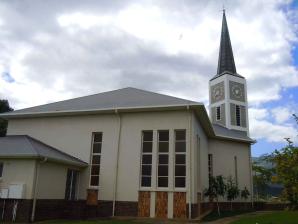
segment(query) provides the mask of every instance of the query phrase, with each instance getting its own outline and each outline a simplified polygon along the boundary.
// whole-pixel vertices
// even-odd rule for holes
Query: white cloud
[[[297,128],[293,122],[285,123],[284,122],[289,120],[291,114],[286,113],[290,110],[283,108],[274,108],[272,113],[274,117],[274,121],[271,121],[270,113],[268,109],[262,108],[249,108],[250,124],[250,132],[252,137],[258,139],[264,139],[270,142],[285,142],[285,138],[291,138],[294,142],[298,143],[298,137],[297,139],[298,132]],[[278,111],[280,111],[280,115],[278,115]]]
[[[271,112],[274,118],[277,123],[281,124],[289,120],[292,116],[293,112],[291,112],[289,108],[283,107],[279,107],[272,109],[272,111]]]
[[[221,23],[221,3],[216,1],[145,1],[124,1],[120,0],[108,1],[81,1],[73,0],[71,5],[67,0],[52,0],[45,8],[44,3],[37,1],[29,7],[25,7],[26,1],[1,1],[0,6],[0,72],[8,72],[16,82],[7,82],[0,74],[0,98],[7,98],[15,109],[128,86],[132,86],[208,103],[208,81],[216,72]],[[227,17],[238,73],[246,77],[248,82],[248,98],[251,106],[250,115],[251,134],[257,138],[280,139],[292,132],[294,127],[285,125],[290,111],[276,109],[270,112],[270,108],[263,108],[261,103],[281,99],[281,89],[298,86],[298,72],[294,65],[291,53],[293,43],[297,41],[297,15],[287,7],[290,1],[274,0],[263,1],[255,0],[234,0],[227,3]],[[272,121],[267,117],[274,117]]]

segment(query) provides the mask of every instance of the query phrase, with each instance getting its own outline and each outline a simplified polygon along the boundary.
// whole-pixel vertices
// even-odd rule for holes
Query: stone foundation
[[[98,205],[90,206],[92,205],[87,205],[85,200],[72,201],[60,200],[37,200],[36,205],[35,221],[39,221],[53,219],[69,219],[73,220],[80,219],[90,219],[102,217],[108,217],[112,216],[112,211],[113,205],[112,201],[98,201]],[[33,200],[18,200],[6,199],[5,202],[4,217],[4,221],[11,222],[12,220],[12,216],[13,206],[15,202],[18,202],[18,208],[16,218],[16,222],[30,222]],[[290,205],[288,204],[277,204],[263,203],[259,202],[254,204],[254,209],[249,201],[246,203],[242,202],[233,202],[233,210],[283,210]],[[115,205],[115,216],[138,216],[138,202],[131,202],[117,201]],[[192,218],[195,218],[207,211],[216,209],[216,204],[211,202],[204,202],[199,204],[192,204],[191,208]],[[219,205],[222,211],[230,210],[230,203],[226,202],[220,202]],[[0,222],[1,224],[2,211],[4,204],[4,200],[0,198]],[[188,203],[186,206],[186,217],[188,217]]]

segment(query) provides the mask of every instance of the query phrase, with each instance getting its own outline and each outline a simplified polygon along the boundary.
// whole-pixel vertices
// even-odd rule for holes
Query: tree
[[[245,200],[245,202],[246,202],[250,194],[250,193],[246,187],[242,190],[241,190],[240,194],[241,198]],[[245,207],[247,210],[246,204]]]
[[[232,211],[232,201],[236,199],[239,195],[240,191],[237,184],[236,183],[230,175],[227,180],[226,189],[227,196],[227,200],[230,201],[231,209]]]
[[[296,207],[298,206],[298,147],[294,145],[290,138],[285,138],[288,144],[288,145],[280,150],[276,150],[265,158],[271,162],[275,165],[275,173],[276,171],[278,181],[283,184],[284,188],[283,192],[283,196]],[[293,117],[298,125],[298,119],[297,115],[293,114]]]
[[[9,105],[8,101],[6,100],[0,100],[0,113],[9,112],[9,111],[13,111],[13,110]],[[0,137],[4,137],[6,134],[7,128],[7,124],[8,124],[7,120],[1,119],[0,117]]]
[[[280,150],[275,150],[272,154],[267,157],[267,159],[275,164],[275,170],[279,181],[283,184],[284,188],[283,192],[283,196],[295,206],[297,206],[298,204],[298,147],[294,147],[293,145],[289,144],[289,145]]]
[[[266,195],[266,190],[268,186],[268,185],[271,181],[272,177],[272,169],[264,168],[266,167],[258,165],[258,163],[254,162],[252,166],[253,174],[254,172],[253,178],[254,190],[255,188],[257,199],[259,195],[264,196]]]
[[[220,215],[220,210],[218,200],[219,202],[219,197],[224,197],[226,191],[226,187],[223,176],[221,175],[215,177],[211,176],[210,175],[209,184],[209,188],[205,190],[205,196],[208,196],[210,201],[213,201],[213,199],[216,199],[217,209],[219,217]]]

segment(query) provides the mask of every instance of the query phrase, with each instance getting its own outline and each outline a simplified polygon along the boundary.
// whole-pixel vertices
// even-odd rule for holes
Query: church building
[[[208,207],[209,199],[204,196],[204,191],[208,188],[210,176],[222,175],[227,178],[231,176],[241,190],[248,188],[251,197],[246,202],[252,201],[251,144],[255,143],[249,136],[247,93],[246,79],[237,73],[225,13],[223,15],[217,73],[209,82],[209,97],[210,101],[209,116],[202,103],[134,88],[125,88],[14,111],[2,114],[1,118],[8,120],[7,136],[0,139],[0,205],[4,220],[31,221],[37,220],[67,218],[71,219],[110,216],[130,216],[166,218],[196,218]],[[239,196],[234,202],[244,202]]]

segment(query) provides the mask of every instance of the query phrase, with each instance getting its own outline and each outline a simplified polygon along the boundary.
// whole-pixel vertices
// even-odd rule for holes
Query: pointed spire
[[[236,68],[234,60],[232,48],[229,34],[228,27],[225,14],[225,9],[223,9],[223,13],[222,26],[221,35],[220,46],[218,64],[217,75],[219,75],[223,73],[224,72],[228,72],[234,74],[236,74]]]

